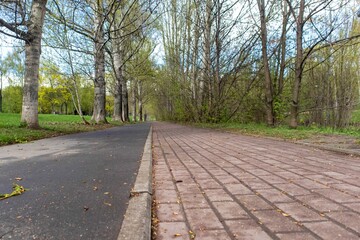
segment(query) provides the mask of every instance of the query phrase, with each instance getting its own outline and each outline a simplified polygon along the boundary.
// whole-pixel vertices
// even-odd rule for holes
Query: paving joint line
[[[248,209],[233,195],[232,194],[227,188],[223,186],[223,190],[229,194],[235,202],[236,202],[248,213],[250,217],[258,223],[260,220]],[[236,176],[232,174],[216,163],[212,161],[205,156],[198,152],[196,152],[204,158],[211,162],[222,169],[226,172],[231,176],[238,180],[241,184],[245,186],[252,192],[253,192],[255,196],[257,192],[258,191],[254,190]],[[280,239],[275,235],[280,233],[277,232],[275,233],[262,224],[263,225],[258,225],[274,239]],[[301,227],[305,230],[302,232],[307,232],[311,234],[313,236],[319,239],[320,239],[318,235],[317,235],[305,226],[301,225]],[[274,210],[280,209],[275,204],[267,199],[261,195],[259,197],[266,201],[270,206],[274,206]],[[219,183],[221,185],[221,181],[216,178],[213,177],[215,176],[203,167],[205,171],[206,171],[211,175],[213,179]],[[239,167],[216,154],[212,153],[214,155],[233,165],[234,167],[239,168]],[[299,203],[303,203],[293,197],[285,192],[285,194],[293,200],[294,200]],[[269,185],[278,190],[282,192],[284,192],[282,190],[276,187],[269,183]],[[291,216],[289,217],[295,222],[299,222]],[[209,150],[204,148],[197,145],[198,146],[203,149],[209,152]],[[195,159],[188,155],[190,157],[201,166]],[[254,176],[256,176],[255,174],[248,172],[249,173]],[[207,146],[211,146],[210,145],[204,142]],[[182,136],[182,135],[183,134],[179,133],[178,134]],[[180,141],[184,142],[184,141],[180,139]],[[185,143],[185,144],[189,146],[189,144]],[[329,218],[328,216],[325,217]],[[246,169],[245,172],[247,172]]]
[[[324,213],[304,203],[300,200],[296,198],[296,197],[309,195],[308,194],[302,195],[293,196],[284,191],[270,183],[265,180],[262,181],[267,183],[275,189],[281,192],[296,202],[301,204],[305,207],[311,210],[320,215],[320,214]],[[353,234],[358,235],[358,233],[352,229],[330,217],[326,215],[322,217],[327,218],[323,220],[304,221],[300,221],[300,223],[319,222],[324,222],[328,221],[332,222],[353,233]],[[207,157],[199,153],[201,155],[209,161],[221,168],[230,175],[235,178],[239,181],[251,191],[257,193],[257,190],[254,190],[236,176],[226,170],[222,167],[208,159]],[[280,209],[276,204],[270,201],[264,197],[260,194],[259,198],[260,197],[272,206],[275,206],[276,209]],[[355,211],[341,203],[335,202],[337,204],[349,210],[348,212],[356,213]],[[301,226],[315,237],[319,238],[319,236],[315,233],[303,225]],[[241,168],[218,155],[214,153],[211,153],[222,159],[228,163],[233,165],[235,168]],[[332,202],[334,201],[318,193],[317,194]],[[247,171],[243,170],[253,176],[257,177],[257,175]],[[203,137],[202,139],[204,144],[211,147],[211,145],[205,143]],[[291,183],[301,187],[301,185],[293,182]],[[299,222],[291,216],[289,217],[295,221],[295,222]],[[209,152],[206,148],[200,147],[201,148]],[[228,154],[223,151],[218,149],[217,150],[221,151],[226,154]],[[226,192],[230,192],[226,189],[225,190]],[[284,169],[288,172],[289,170]],[[213,176],[210,172],[209,174]],[[278,204],[282,202],[277,202]],[[288,203],[287,201],[283,203]],[[234,157],[236,156],[230,155]],[[248,163],[252,165],[254,164]],[[268,172],[270,171],[264,170]],[[335,190],[339,190],[334,188]],[[277,176],[279,175],[274,174]]]
[[[196,179],[191,172],[187,166],[181,161],[179,157],[171,146],[167,140],[165,140],[172,150],[181,164],[184,166],[189,174],[201,191],[202,196],[204,197],[209,205],[210,209],[213,210],[216,216],[219,220],[223,227],[223,229],[215,229],[207,228],[207,230],[225,230],[229,237],[233,240],[235,240],[235,238],[228,227],[225,223],[225,219],[223,219],[221,215],[218,211],[213,205],[209,198],[204,193],[204,189],[201,188],[199,183],[196,180]],[[198,162],[192,158],[187,152],[183,150],[183,148],[173,140],[171,136],[168,135],[168,137],[172,139],[181,149],[184,153],[185,153],[192,159],[196,162]],[[204,208],[189,208],[190,210],[193,209],[209,209],[206,207],[202,207]],[[206,170],[199,164],[204,170],[208,172],[207,170]],[[194,232],[195,234],[196,236],[196,232]],[[177,186],[176,187],[178,190]]]
[[[277,237],[275,233],[270,230],[270,229],[263,225],[258,224],[261,221],[248,209],[228,190],[227,189],[222,182],[215,177],[214,176],[216,175],[214,175],[204,167],[196,160],[188,154],[187,155],[192,159],[211,176],[213,180],[220,184],[220,185],[225,192],[233,199],[233,201],[240,205],[245,212],[249,215],[250,219],[254,220],[263,231],[267,233],[273,239],[279,239],[281,238]],[[212,209],[216,214],[219,220],[223,220],[221,222],[227,232],[230,233],[229,236],[232,239],[236,239],[233,235],[230,230],[224,222],[225,222],[221,215],[213,205],[211,201],[209,200],[207,196],[204,196],[208,202]],[[197,153],[209,161],[221,168],[218,164],[215,163],[208,159],[208,158],[197,151],[196,150]],[[182,139],[178,139],[187,145],[188,146],[190,145],[186,143],[185,143]],[[183,134],[179,133],[177,134],[181,135]],[[187,152],[182,149],[185,153]],[[249,190],[253,192],[250,188]],[[197,182],[195,179],[193,180]],[[221,218],[219,218],[220,214]],[[191,171],[190,174],[192,175]],[[186,166],[185,167],[188,169]]]

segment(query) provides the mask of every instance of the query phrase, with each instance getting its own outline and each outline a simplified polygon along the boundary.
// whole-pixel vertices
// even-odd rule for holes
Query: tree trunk
[[[132,88],[133,92],[133,121],[136,122],[137,122],[137,102],[136,97],[137,93],[136,93],[137,91],[136,84],[137,86],[137,82],[134,78],[133,83],[133,90]]]
[[[127,82],[125,78],[123,78],[122,89],[123,112],[123,119],[125,122],[129,122],[129,112],[128,95],[127,86]]]
[[[203,79],[202,100],[202,106],[205,107],[205,117],[207,118],[210,116],[207,116],[211,107],[211,94],[212,90],[211,81],[211,41],[210,36],[211,38],[211,26],[212,22],[211,18],[212,6],[212,0],[207,0],[206,3],[205,30],[204,28],[204,57],[203,61],[204,65]]]
[[[142,81],[138,82],[138,95],[139,111],[139,121],[143,121],[143,101],[142,97],[143,99],[142,93],[143,95],[142,90],[142,82],[140,82]]]
[[[112,29],[113,33],[112,46],[114,50],[113,57],[113,63],[116,80],[115,78],[115,82],[114,105],[113,120],[116,121],[124,121],[123,114],[122,116],[123,108],[123,93],[122,91],[124,79],[123,72],[123,55],[121,39],[120,25],[118,24],[113,24]],[[114,13],[114,18],[115,18],[114,22],[116,23],[116,13]]]
[[[305,1],[306,0],[301,0],[300,5],[298,16],[296,22],[296,48],[295,71],[295,80],[293,89],[293,93],[290,112],[290,127],[295,129],[298,125],[298,118],[299,102],[299,98],[303,69],[303,47],[302,43],[303,35],[303,28]]]
[[[1,70],[0,75],[0,114],[2,111],[2,100],[3,102],[2,91],[3,85],[2,76],[3,74]]]
[[[286,0],[284,0],[283,11],[282,31],[280,42],[281,50],[280,66],[280,70],[278,82],[278,90],[277,94],[280,95],[281,95],[283,91],[284,81],[284,76],[286,64],[286,38],[288,19],[288,15],[287,4]]]
[[[266,109],[266,115],[267,125],[272,126],[274,126],[274,119],[273,98],[273,85],[270,73],[270,69],[269,64],[267,53],[267,30],[266,26],[265,5],[264,0],[257,0],[259,10],[260,14],[261,30],[262,54],[263,61],[263,65],[265,80],[265,87]]]
[[[41,50],[41,46],[42,32],[46,10],[46,6],[47,0],[34,0],[31,7],[31,12],[30,19],[28,25],[28,31],[27,40],[25,43],[25,72],[23,94],[23,98],[21,120],[21,124],[30,128],[39,128],[38,117],[38,91],[39,69]]]
[[[94,93],[94,109],[93,114],[91,120],[97,123],[107,123],[106,117],[105,104],[106,100],[105,77],[105,63],[104,40],[103,21],[102,10],[101,1],[96,4],[97,13],[96,11],[95,28],[95,51],[94,55],[95,65]]]

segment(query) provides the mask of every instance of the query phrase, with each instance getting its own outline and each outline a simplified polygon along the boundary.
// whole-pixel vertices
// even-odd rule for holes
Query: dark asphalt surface
[[[13,146],[0,147],[0,193],[9,193],[14,182],[19,184],[29,189],[24,194],[0,201],[0,239],[116,239],[118,235],[129,198],[130,190],[134,183],[144,145],[151,125],[146,123],[114,128],[101,131],[71,135],[37,141],[33,143]],[[14,179],[18,177],[23,179],[18,182]]]

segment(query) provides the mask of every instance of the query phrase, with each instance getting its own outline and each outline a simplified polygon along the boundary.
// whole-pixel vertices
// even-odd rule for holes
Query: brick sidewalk
[[[299,145],[284,142],[193,128],[164,123],[154,123],[153,127],[155,196],[157,204],[157,216],[159,221],[157,235],[158,240],[178,239],[215,240],[240,239],[302,239],[360,239],[360,159],[309,148]]]

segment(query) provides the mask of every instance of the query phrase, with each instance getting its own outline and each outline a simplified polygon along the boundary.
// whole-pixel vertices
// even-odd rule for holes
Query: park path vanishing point
[[[240,239],[302,239],[360,239],[360,158],[333,153],[295,144],[268,139],[233,134],[166,123],[153,123],[154,165],[154,181],[157,217],[158,219],[156,239],[161,240],[178,239],[215,240]]]

